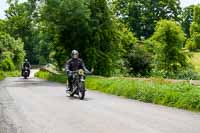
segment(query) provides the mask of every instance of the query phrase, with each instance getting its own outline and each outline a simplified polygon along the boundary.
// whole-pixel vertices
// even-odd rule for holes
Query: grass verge
[[[0,71],[0,81],[4,79],[5,77],[3,73],[3,72]]]
[[[20,71],[18,71],[6,72],[0,71],[0,80],[2,80],[6,77],[15,77],[20,76]]]
[[[5,76],[8,77],[17,77],[21,75],[21,72],[19,71],[13,71],[9,72],[4,72]]]
[[[86,86],[92,90],[96,90],[102,92],[115,95],[137,100],[145,102],[163,105],[173,107],[189,110],[194,111],[200,111],[200,89],[196,86],[191,85],[188,83],[173,83],[160,79],[155,79],[147,80],[143,81],[117,77],[115,78],[108,78],[93,76],[88,76],[86,82]],[[58,75],[46,72],[42,72],[40,71],[34,76],[44,79],[57,82],[64,83],[66,82],[66,75]]]

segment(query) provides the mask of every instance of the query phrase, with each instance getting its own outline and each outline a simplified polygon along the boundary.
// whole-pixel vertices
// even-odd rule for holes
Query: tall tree
[[[188,38],[190,37],[190,26],[193,20],[193,13],[194,5],[191,5],[191,6],[184,8],[181,14],[181,24],[184,31]]]
[[[20,69],[24,58],[25,52],[24,54],[23,46],[23,42],[19,39],[16,40],[8,34],[0,31],[0,70],[7,71],[11,71],[16,69]]]
[[[84,0],[46,0],[40,11],[41,15],[41,25],[45,26],[46,28],[44,33],[42,34],[47,34],[48,31],[48,33],[50,38],[49,38],[53,44],[54,54],[54,58],[55,58],[57,62],[59,67],[63,67],[64,64],[66,60],[70,56],[71,50],[75,49],[79,50],[81,55],[85,54],[84,53],[85,45],[90,42],[88,41],[89,27],[89,15],[90,13],[88,8]]]
[[[34,50],[36,46],[38,43],[37,37],[36,37],[35,33],[37,33],[34,29],[35,25],[34,22],[34,18],[36,14],[35,9],[36,11],[37,4],[37,0],[29,0],[26,2],[21,3],[17,0],[9,0],[10,7],[9,8],[6,12],[7,20],[6,24],[7,26],[7,30],[11,36],[12,36],[17,39],[17,38],[21,38],[24,43],[24,48],[26,52],[26,56],[30,59],[32,63],[38,63],[38,62],[35,56],[37,53],[38,52]]]
[[[116,42],[117,37],[116,32],[116,28],[117,28],[112,14],[109,8],[106,0],[90,0],[90,5],[89,7],[91,11],[90,20],[91,32],[89,49],[86,50],[91,52],[89,53],[91,54],[87,54],[88,58],[92,57],[92,63],[97,71],[95,72],[98,74],[107,76],[111,75],[114,70],[115,61],[117,60],[118,46],[119,42]]]
[[[150,37],[153,34],[156,23],[160,20],[165,19],[171,19],[176,21],[180,21],[179,15],[181,11],[180,5],[180,1],[178,0],[130,0],[118,0],[114,1],[114,7],[116,14],[126,22],[128,23],[131,28],[131,29],[136,35],[139,38],[143,37],[146,38]]]
[[[183,31],[182,30],[180,25],[173,21],[166,20],[163,20],[159,21],[156,27],[156,30],[151,39],[153,40],[157,47],[156,54],[155,63],[157,71],[158,70],[162,70],[168,73],[170,73],[178,71],[178,70],[187,66],[187,59],[185,55],[181,50],[183,44],[185,40],[185,36]]]
[[[187,44],[190,45],[192,45],[192,48],[195,49],[200,49],[200,5],[198,5],[194,6],[194,8],[193,21],[190,28],[191,39],[190,40],[191,44]]]

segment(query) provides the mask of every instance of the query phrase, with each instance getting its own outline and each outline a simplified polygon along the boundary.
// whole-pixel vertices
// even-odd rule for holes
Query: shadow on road
[[[80,100],[78,96],[76,96],[76,95],[72,97],[72,96],[67,95],[66,97],[70,100],[76,100],[85,101],[89,101],[94,100],[94,99],[86,97],[86,98],[83,99],[85,100]]]

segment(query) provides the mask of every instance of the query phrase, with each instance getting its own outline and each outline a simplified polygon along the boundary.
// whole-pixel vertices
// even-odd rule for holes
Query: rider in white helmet
[[[68,77],[68,91],[71,91],[72,87],[72,71],[76,71],[80,69],[83,69],[86,73],[90,74],[91,72],[86,68],[84,63],[82,59],[79,58],[79,52],[76,50],[72,50],[71,56],[73,57],[67,61],[66,64],[65,69],[67,73]]]
[[[25,58],[25,60],[22,66],[22,74],[20,75],[24,76],[23,73],[26,66],[28,69],[28,75],[30,75],[31,64],[30,63],[27,58],[26,60]]]

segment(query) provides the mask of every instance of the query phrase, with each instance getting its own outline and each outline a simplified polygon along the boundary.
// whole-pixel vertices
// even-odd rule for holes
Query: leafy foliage
[[[181,23],[183,30],[187,36],[188,37],[190,37],[190,26],[193,20],[194,5],[190,5],[192,6],[189,6],[183,9],[182,13],[181,14]]]
[[[47,27],[54,36],[51,36],[53,45],[54,57],[57,62],[59,67],[63,67],[65,61],[69,58],[71,50],[76,49],[80,52],[81,57],[83,58],[90,68],[94,67],[96,71],[94,72],[97,74],[108,76],[112,74],[114,64],[117,56],[117,52],[113,51],[113,49],[118,49],[117,41],[115,41],[116,35],[115,25],[112,19],[112,16],[107,4],[106,0],[97,0],[99,1],[93,0],[89,1],[79,0],[70,1],[64,0],[47,0],[41,10],[43,20],[42,22],[46,24]],[[56,4],[59,7],[55,7]]]
[[[190,30],[191,37],[189,38],[187,43],[186,44],[186,48],[187,48],[192,51],[198,49],[200,49],[200,14],[199,16],[200,12],[200,5],[195,6],[193,7],[194,9],[193,15],[193,19],[194,19],[191,25]]]
[[[5,77],[3,72],[1,70],[0,72],[0,81],[4,79]]]
[[[131,53],[126,53],[128,54],[124,57],[126,58],[125,66],[127,66],[128,70],[128,72],[131,74],[129,75],[141,76],[148,75],[150,73],[151,67],[151,63],[152,57],[151,53],[149,53],[145,47],[145,45],[141,44],[136,44],[128,51]]]
[[[183,44],[185,40],[184,32],[182,30],[180,25],[173,21],[166,20],[162,20],[157,24],[155,33],[154,34],[151,39],[155,43],[156,47],[155,66],[156,70],[161,70],[167,72],[175,72],[182,68],[186,67],[187,65],[187,58],[185,53],[181,50],[183,46]]]
[[[165,19],[172,19],[176,21],[180,21],[179,15],[181,11],[180,5],[180,1],[178,0],[130,0],[115,0],[114,3],[114,11],[118,17],[119,16],[124,22],[128,23],[131,29],[136,35],[136,37],[140,38],[143,37],[147,38],[151,36],[153,34],[156,23],[160,20]]]
[[[32,63],[36,64],[38,63],[38,59],[36,58],[38,54],[37,49],[36,50],[39,40],[38,42],[38,37],[36,33],[38,33],[39,32],[35,29],[36,27],[34,21],[37,15],[36,12],[36,1],[38,0],[29,0],[25,2],[22,3],[17,0],[10,0],[9,2],[10,6],[8,10],[6,12],[7,19],[6,22],[6,32],[16,39],[21,38],[25,45],[24,44],[24,48],[26,52],[26,56],[31,62]]]
[[[87,67],[95,69],[95,74],[107,76],[118,75],[149,76],[160,75],[163,77],[184,78],[188,75],[188,77],[195,77],[192,70],[192,65],[188,70],[187,53],[180,49],[185,45],[190,49],[195,51],[198,47],[200,38],[199,31],[198,6],[189,6],[181,11],[180,4],[180,0],[114,0],[110,1],[104,0],[28,0],[24,2],[16,0],[7,0],[10,6],[6,13],[7,19],[0,21],[0,30],[9,34],[17,40],[21,37],[27,57],[33,64],[43,64],[52,63],[62,69],[65,63],[70,57],[71,50],[76,49],[80,52],[80,56],[84,61]],[[173,20],[173,24],[170,22],[163,22],[162,27],[156,29],[156,25],[162,19]],[[19,65],[21,55],[14,59],[10,58],[10,60],[16,60],[14,64],[18,63],[17,68]],[[180,25],[175,23],[180,23],[188,38],[186,42]],[[143,40],[150,37],[153,35],[152,39]],[[185,73],[180,74],[181,70]],[[18,50],[15,54],[20,53]]]
[[[24,58],[25,52],[24,54],[23,48],[23,44],[21,40],[20,39],[16,40],[9,35],[9,34],[2,32],[0,32],[0,70],[8,71],[12,71],[15,70],[15,66],[18,70],[20,68]]]

